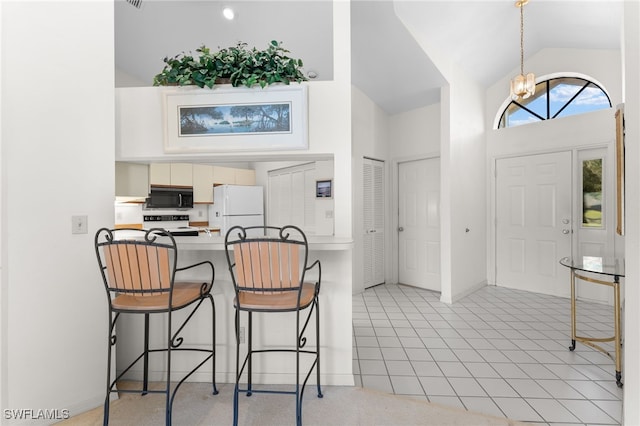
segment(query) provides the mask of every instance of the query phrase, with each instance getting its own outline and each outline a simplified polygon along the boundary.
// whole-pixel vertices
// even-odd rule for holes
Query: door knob
[[[569,234],[570,232],[570,230],[568,229],[563,229],[562,232],[564,234]]]
[[[404,229],[401,225],[398,229],[399,233],[400,232],[404,231]]]

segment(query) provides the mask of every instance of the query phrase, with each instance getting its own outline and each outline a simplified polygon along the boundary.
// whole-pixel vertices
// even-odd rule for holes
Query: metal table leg
[[[621,339],[620,289],[619,276],[615,274],[613,282],[600,280],[577,274],[572,268],[571,275],[571,324],[572,342],[569,348],[571,351],[575,350],[576,341],[583,343],[604,353],[615,361],[616,383],[618,387],[623,387],[622,378]],[[614,293],[614,337],[599,338],[578,336],[576,330],[576,301],[575,280],[576,278],[593,283],[613,287]],[[595,344],[601,342],[614,342],[615,348],[615,357],[613,356],[603,348],[597,344]]]

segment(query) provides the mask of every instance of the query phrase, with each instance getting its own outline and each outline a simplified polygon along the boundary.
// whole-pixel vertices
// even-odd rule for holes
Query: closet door
[[[384,260],[384,221],[385,217],[384,206],[384,162],[365,158],[363,162],[363,218],[364,284],[365,288],[384,283],[385,279]]]

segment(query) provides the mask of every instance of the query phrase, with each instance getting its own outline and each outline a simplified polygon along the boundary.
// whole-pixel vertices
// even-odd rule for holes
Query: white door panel
[[[548,294],[567,296],[570,290],[568,270],[559,265],[558,260],[565,256],[571,256],[572,188],[571,152],[562,152],[496,160],[496,285]]]
[[[439,159],[427,159],[400,163],[398,168],[399,180],[398,195],[399,199],[398,262],[399,282],[436,291],[441,291],[440,274],[440,174]]]
[[[384,258],[384,225],[385,221],[384,182],[384,162],[371,159],[363,159],[363,166],[363,269],[364,288],[384,283],[385,279]]]

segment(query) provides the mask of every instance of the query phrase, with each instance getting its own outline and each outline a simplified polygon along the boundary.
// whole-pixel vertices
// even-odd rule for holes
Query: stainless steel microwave
[[[149,196],[146,200],[146,209],[176,209],[180,210],[193,208],[193,187],[151,187]]]

